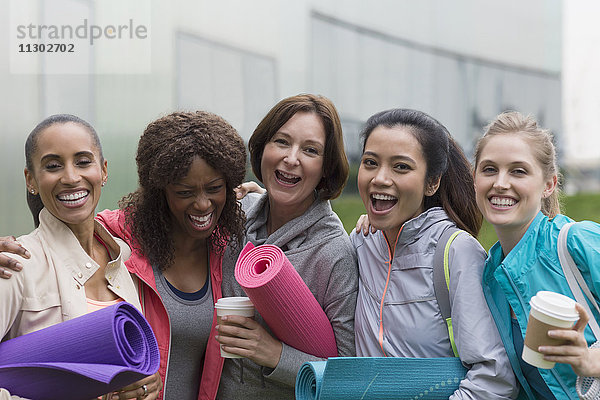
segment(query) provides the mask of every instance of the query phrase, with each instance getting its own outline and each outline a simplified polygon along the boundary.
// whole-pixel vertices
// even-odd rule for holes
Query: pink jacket
[[[164,305],[157,291],[153,270],[147,258],[134,249],[134,242],[130,229],[125,227],[125,217],[122,210],[104,210],[95,217],[109,230],[112,235],[125,241],[132,249],[132,255],[125,263],[128,270],[138,278],[138,289],[143,312],[152,327],[156,337],[161,357],[159,371],[164,384],[167,377],[171,332],[169,318]],[[214,400],[216,396],[224,360],[220,355],[220,347],[215,338],[216,312],[214,312],[211,331],[206,350],[203,371],[197,400]],[[210,271],[213,299],[215,303],[222,297],[221,287],[222,277],[222,255],[210,253]],[[160,391],[159,398],[164,400],[164,391]]]

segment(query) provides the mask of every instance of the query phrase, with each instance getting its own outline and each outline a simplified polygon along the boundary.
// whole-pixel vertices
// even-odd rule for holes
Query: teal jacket
[[[572,220],[562,214],[550,219],[540,212],[533,220],[523,237],[505,258],[499,241],[491,249],[484,269],[482,281],[485,297],[505,347],[515,374],[522,387],[518,398],[535,399],[520,367],[514,347],[512,334],[510,308],[514,311],[523,337],[524,337],[530,308],[529,301],[539,290],[546,290],[562,293],[574,299],[561,268],[557,252],[557,239],[561,227]],[[567,236],[567,247],[597,301],[600,293],[600,224],[588,221],[583,221],[572,226]],[[552,369],[539,369],[542,377],[557,399],[578,399],[575,387],[576,376],[569,364],[558,364]],[[588,325],[585,332],[586,339],[590,345],[596,341]],[[591,305],[596,320],[600,321],[600,317]]]

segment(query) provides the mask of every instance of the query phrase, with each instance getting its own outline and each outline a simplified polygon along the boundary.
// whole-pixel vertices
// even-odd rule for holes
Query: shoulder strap
[[[593,304],[600,315],[600,310],[582,275],[569,252],[567,246],[567,237],[569,229],[574,224],[573,222],[564,225],[561,229],[558,238],[558,243],[557,248],[560,263],[569,286],[577,302],[581,304],[590,316],[589,324],[597,340],[600,340],[600,328],[594,316],[589,307],[588,301]],[[585,297],[587,295],[588,302]]]
[[[451,317],[451,311],[449,295],[449,252],[451,244],[456,236],[463,231],[455,227],[451,227],[444,231],[438,241],[434,255],[433,272],[433,280],[435,296],[442,316],[447,325],[450,343],[455,357],[459,357],[456,347],[454,339]]]

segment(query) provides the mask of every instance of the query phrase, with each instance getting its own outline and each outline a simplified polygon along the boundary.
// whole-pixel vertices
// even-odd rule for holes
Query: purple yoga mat
[[[129,303],[121,302],[95,312],[34,332],[0,343],[0,387],[7,389],[14,395],[37,400],[52,399],[91,399],[100,395],[119,389],[158,371],[160,355],[155,337],[148,323],[139,311]]]

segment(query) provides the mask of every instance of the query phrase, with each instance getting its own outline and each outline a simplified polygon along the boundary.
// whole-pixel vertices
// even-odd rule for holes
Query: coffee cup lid
[[[562,294],[548,291],[539,291],[535,296],[531,298],[530,303],[531,307],[554,318],[566,320],[575,321],[579,319],[579,315],[575,307],[575,301],[572,299]]]
[[[248,297],[224,297],[217,300],[215,307],[224,308],[249,308],[253,307],[253,303],[251,301]]]

